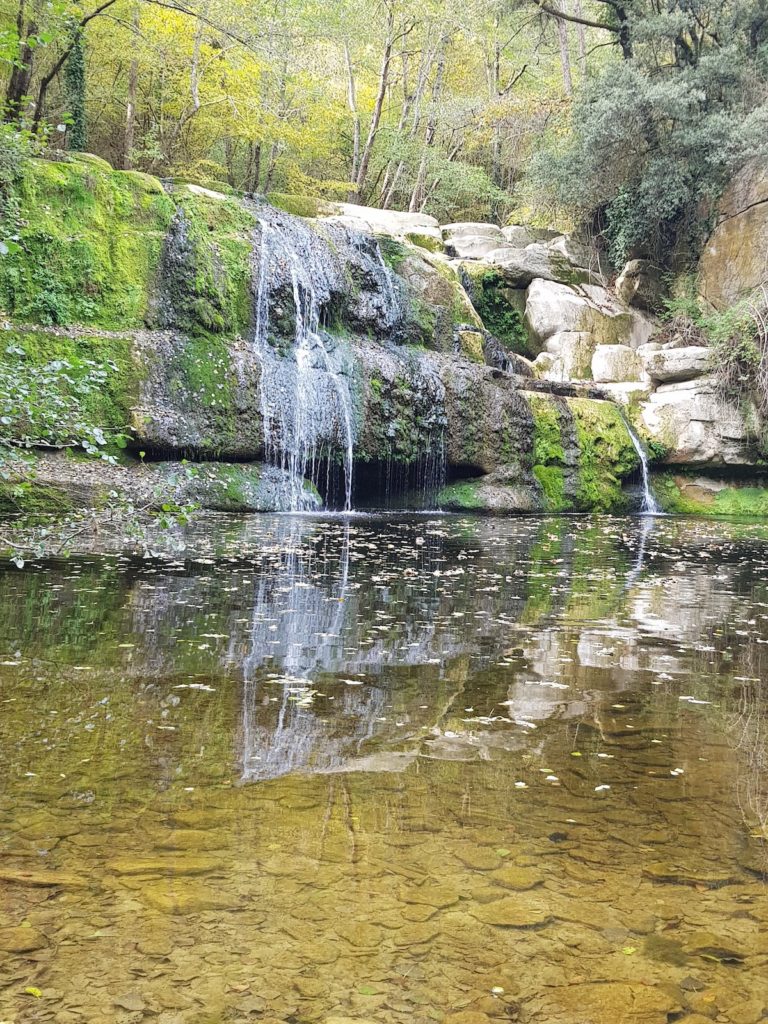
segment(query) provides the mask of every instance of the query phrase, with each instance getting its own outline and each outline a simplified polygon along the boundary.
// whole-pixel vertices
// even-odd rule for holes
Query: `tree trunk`
[[[442,91],[445,66],[445,55],[448,37],[442,36],[439,46],[436,73],[431,96],[431,107],[426,128],[421,159],[409,207],[409,212],[416,212],[421,210],[425,201],[425,187],[427,174],[429,149],[434,145],[437,128],[437,110]]]
[[[127,170],[133,166],[133,151],[135,143],[135,129],[138,92],[138,81],[139,69],[136,51],[140,30],[140,8],[138,2],[133,7],[132,20],[132,28],[134,39],[134,48],[128,74],[128,90],[126,104],[126,112],[122,167]]]
[[[19,40],[19,57],[13,67],[6,90],[3,113],[4,120],[8,123],[18,122],[23,118],[25,100],[29,95],[29,90],[33,68],[34,45],[29,42],[38,29],[34,22],[26,24],[26,0],[20,0],[16,20],[16,27]]]
[[[558,18],[556,24],[558,35],[564,90],[568,96],[572,96],[573,88],[571,73],[569,48],[568,27],[565,20]],[[566,0],[561,0],[561,9],[563,4]]]
[[[347,72],[347,102],[353,121],[353,145],[351,165],[349,180],[353,183],[357,182],[360,158],[361,126],[359,112],[357,106],[355,78],[348,41],[345,39],[344,46],[345,60]],[[356,197],[356,189],[350,189],[347,198],[351,203]]]
[[[582,80],[586,80],[587,72],[586,39],[585,26],[577,23],[576,27],[578,51],[578,58],[580,73]],[[581,0],[574,0],[574,13],[578,18],[582,18]]]
[[[355,190],[358,201],[360,201],[365,183],[373,148],[378,131],[388,84],[394,39],[394,12],[390,6],[387,22],[387,31],[385,47],[380,69],[378,89],[373,112],[365,145],[361,157],[357,176],[355,180]]]

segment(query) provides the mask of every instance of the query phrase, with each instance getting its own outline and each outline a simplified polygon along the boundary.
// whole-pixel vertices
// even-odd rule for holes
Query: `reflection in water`
[[[725,1024],[758,1022],[768,1006],[768,901],[765,897],[768,542],[758,528],[670,519],[561,518],[509,520],[426,517],[211,519],[189,542],[188,556],[138,562],[114,553],[0,573],[0,885],[0,1020],[185,1024],[308,1022],[602,1024],[716,1020]]]

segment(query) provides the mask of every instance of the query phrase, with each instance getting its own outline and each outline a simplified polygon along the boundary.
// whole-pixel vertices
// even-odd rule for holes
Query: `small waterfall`
[[[314,266],[312,251],[299,251],[302,238],[297,230],[258,216],[258,269],[254,268],[255,288],[255,307],[253,343],[262,367],[260,397],[266,461],[290,473],[290,492],[286,497],[291,511],[300,511],[314,506],[303,482],[307,478],[316,486],[323,461],[331,461],[334,447],[343,449],[345,511],[351,511],[354,444],[352,401],[348,378],[342,373],[329,339],[320,326],[322,302],[330,297],[322,267]],[[285,279],[293,306],[294,334],[290,351],[281,352],[270,336],[272,305],[285,303],[287,294],[276,295],[275,277]]]
[[[641,466],[641,475],[643,490],[643,502],[641,510],[642,514],[659,514],[661,510],[653,495],[650,485],[650,480],[647,454],[639,438],[626,417],[623,418],[630,438],[640,460]]]

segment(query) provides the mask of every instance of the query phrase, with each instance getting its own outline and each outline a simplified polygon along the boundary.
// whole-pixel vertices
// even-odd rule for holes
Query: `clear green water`
[[[488,1020],[578,1024],[757,1022],[768,1012],[768,893],[763,875],[768,803],[768,532],[762,527],[668,519],[563,518],[512,520],[420,516],[409,518],[211,520],[201,525],[184,555],[135,560],[111,553],[0,571],[0,1020],[18,1022],[342,1022],[482,1024]]]

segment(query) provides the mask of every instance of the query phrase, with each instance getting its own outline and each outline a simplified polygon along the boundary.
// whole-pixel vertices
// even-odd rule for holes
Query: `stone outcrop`
[[[699,290],[704,299],[717,309],[724,309],[755,291],[768,281],[768,170],[763,163],[754,161],[736,175],[723,196],[718,207],[716,225],[706,244],[700,261]]]
[[[743,410],[723,401],[718,395],[711,378],[704,378],[660,385],[639,408],[638,425],[644,434],[664,452],[664,462],[668,464],[696,466],[747,467],[759,464],[760,457],[757,445],[758,427],[755,411]]]
[[[595,348],[591,363],[591,377],[598,383],[636,382],[642,380],[643,364],[635,351],[630,346],[617,344],[615,345],[600,345]]]
[[[73,508],[99,504],[110,494],[140,507],[195,504],[208,510],[237,512],[317,507],[319,500],[354,501],[358,485],[375,504],[377,475],[395,476],[446,508],[512,512],[622,509],[622,482],[637,472],[638,458],[623,417],[630,417],[658,460],[674,466],[744,469],[759,461],[756,415],[721,402],[712,382],[707,348],[656,342],[657,321],[635,305],[642,289],[626,271],[618,296],[604,286],[588,249],[567,236],[525,227],[467,223],[444,225],[427,216],[316,202],[306,218],[258,201],[180,184],[163,188],[157,180],[74,157],[65,162],[33,162],[19,195],[25,221],[19,251],[0,263],[0,310],[3,315],[0,402],[18,380],[22,394],[53,387],[56,420],[7,397],[0,424],[0,439],[32,448],[0,488],[0,507],[13,509],[17,482],[34,479],[31,505]],[[101,463],[65,456],[62,450],[96,446],[111,457]]]
[[[628,262],[617,279],[615,285],[616,296],[624,303],[651,312],[657,312],[662,308],[664,289],[660,269],[648,260],[636,259]]]

